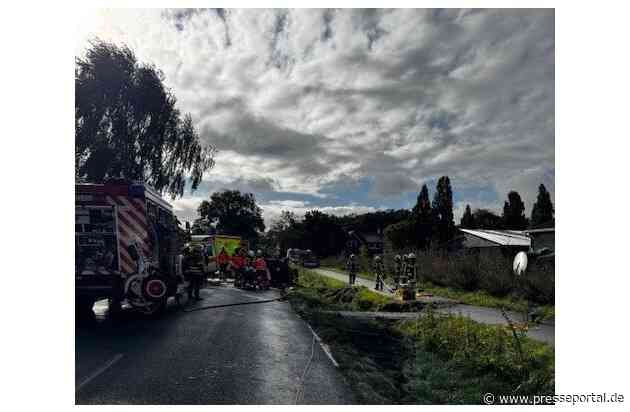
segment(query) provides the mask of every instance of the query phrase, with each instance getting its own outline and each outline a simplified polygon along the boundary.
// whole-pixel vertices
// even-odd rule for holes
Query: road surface
[[[499,309],[461,304],[455,304],[450,306],[436,309],[436,312],[458,315],[467,317],[479,323],[503,325],[507,324],[506,320]],[[531,338],[551,345],[555,345],[555,325],[542,324],[533,326],[527,331],[526,335]],[[335,271],[322,268],[314,269],[316,273],[348,283],[348,276]],[[356,282],[357,285],[364,286],[373,291],[389,296],[393,296],[392,293],[385,291],[374,291],[375,281],[357,277]],[[508,316],[514,321],[518,322],[524,318],[523,314],[507,311]]]
[[[236,306],[185,313],[172,305],[160,319],[146,320],[125,312],[122,320],[115,323],[101,313],[102,308],[96,307],[97,320],[77,325],[75,340],[76,362],[76,404],[354,404],[354,397],[339,371],[314,337],[308,325],[293,312],[287,302],[277,302]],[[278,291],[255,292],[238,290],[232,287],[215,287],[202,290],[204,300],[191,306],[223,304],[279,297]]]

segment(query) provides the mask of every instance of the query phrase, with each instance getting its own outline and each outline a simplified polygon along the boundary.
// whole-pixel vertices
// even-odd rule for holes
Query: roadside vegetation
[[[529,301],[535,305],[536,318],[541,321],[547,320],[555,316],[554,266],[533,266],[522,279],[517,279],[511,271],[511,263],[508,259],[500,257],[493,258],[470,255],[445,255],[415,251],[417,258],[417,266],[420,281],[418,287],[423,291],[438,296],[453,299],[465,304],[495,308],[500,308],[520,312],[527,310]],[[323,268],[345,274],[344,258],[329,257],[320,261]],[[374,276],[369,269],[369,261],[359,256],[360,269],[358,276],[367,279],[373,280]],[[393,256],[400,252],[389,252],[384,254],[387,273],[393,273]],[[390,277],[386,282],[393,282]]]
[[[361,287],[350,288],[342,282],[301,269],[298,285],[288,296],[293,308],[312,325],[320,336],[330,347],[344,375],[354,391],[360,403],[377,404],[481,404],[483,393],[510,394],[554,394],[554,350],[551,346],[528,339],[522,330],[510,327],[483,325],[458,316],[436,314],[428,307],[426,315],[415,320],[397,321],[375,321],[348,319],[337,316],[334,310],[379,310],[392,304],[392,300]]]

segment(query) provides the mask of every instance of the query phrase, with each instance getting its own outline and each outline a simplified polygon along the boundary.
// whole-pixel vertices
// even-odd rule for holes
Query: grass
[[[363,288],[349,288],[344,283],[302,269],[298,286],[288,296],[295,310],[308,320],[320,336],[330,347],[359,402],[363,404],[481,404],[483,393],[508,394],[552,394],[554,379],[554,356],[553,347],[527,339],[521,332],[513,332],[505,327],[478,324],[468,319],[456,316],[435,315],[432,311],[417,320],[394,322],[349,320],[324,311],[337,307],[360,309],[362,305],[378,309],[388,298]]]
[[[323,310],[344,310],[377,311],[383,306],[391,302],[392,299],[372,291],[362,286],[349,287],[346,283],[340,281],[329,277],[320,275],[310,270],[304,269],[300,269],[297,287],[289,293],[289,299],[293,300],[295,304],[305,305],[310,310],[316,309]]]
[[[527,301],[510,294],[503,296],[499,296],[493,295],[486,291],[480,289],[472,291],[468,291],[454,287],[434,285],[431,281],[420,283],[419,288],[436,296],[452,299],[465,304],[469,305],[500,309],[501,308],[516,312],[523,312],[527,310]],[[554,305],[538,305],[534,311],[536,320],[540,322],[555,318],[555,309]],[[337,263],[339,259],[333,258],[322,259],[322,269],[327,269],[342,274],[346,274],[346,271]],[[367,272],[359,272],[358,276],[365,279],[374,280],[374,274]]]

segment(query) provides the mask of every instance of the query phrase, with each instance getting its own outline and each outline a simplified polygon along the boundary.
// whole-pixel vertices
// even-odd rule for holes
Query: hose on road
[[[285,300],[287,298],[284,296],[280,296],[282,297],[270,299],[239,302],[226,304],[214,305],[199,307],[188,309],[184,309],[184,312],[192,312],[213,309],[227,307],[235,306],[239,306],[253,304],[259,304]]]

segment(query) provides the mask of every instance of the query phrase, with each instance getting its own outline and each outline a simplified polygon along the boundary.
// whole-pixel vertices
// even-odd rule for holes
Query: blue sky
[[[207,173],[199,190],[173,202],[180,220],[194,220],[198,203],[215,190],[234,188],[255,193],[268,224],[285,209],[300,215],[314,207],[333,214],[359,213],[381,209],[411,207],[423,182],[427,184],[432,195],[438,177],[448,174],[454,191],[455,215],[458,220],[466,204],[500,211],[509,190],[518,190],[529,212],[541,182],[555,195],[554,10],[361,10],[275,10],[139,10],[100,10],[81,24],[76,50],[80,54],[92,36],[131,46],[141,61],[153,63],[164,72],[165,83],[175,92],[180,110],[191,114],[203,142],[217,147],[216,167]]]

